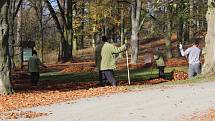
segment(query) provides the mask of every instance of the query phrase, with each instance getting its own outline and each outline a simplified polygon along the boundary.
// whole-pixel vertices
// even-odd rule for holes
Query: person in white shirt
[[[188,73],[189,78],[190,78],[201,73],[201,68],[200,59],[201,49],[199,47],[199,42],[197,41],[195,41],[192,46],[193,47],[190,47],[184,51],[183,48],[182,44],[179,45],[179,48],[182,56],[184,56],[188,57],[189,68]]]

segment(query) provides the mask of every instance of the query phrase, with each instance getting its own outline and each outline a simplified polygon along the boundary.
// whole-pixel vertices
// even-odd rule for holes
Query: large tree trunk
[[[138,57],[138,36],[135,31],[132,30],[131,43],[131,51],[132,49],[131,54],[131,63],[137,63]]]
[[[0,15],[1,13],[0,20],[0,94],[8,94],[13,92],[12,90],[12,86],[10,82],[10,77],[9,60],[10,62],[9,53],[9,48],[8,44],[9,34],[9,25],[8,20],[9,12],[10,1],[2,0],[0,6]]]
[[[131,14],[132,26],[131,44],[131,63],[137,63],[138,57],[138,49],[139,51],[138,46],[139,46],[138,43],[139,39],[138,34],[140,30],[144,20],[143,19],[140,23],[141,11],[141,7],[142,3],[141,0],[132,0],[132,10]]]
[[[166,54],[167,58],[172,58],[173,54],[172,56],[171,43],[172,29],[172,22],[170,14],[172,13],[172,12],[172,9],[169,9],[168,12],[171,12],[171,13],[167,13],[167,31],[164,33],[166,33],[165,36],[165,40]]]
[[[71,57],[73,57],[73,53],[72,55],[73,49],[73,0],[67,0],[67,17],[68,31],[68,42],[69,40],[71,45],[70,48],[71,46],[70,51]]]
[[[205,38],[205,47],[203,51],[204,58],[205,60],[202,71],[203,74],[207,74],[214,73],[215,71],[215,20],[214,22],[215,18],[215,9],[212,5],[212,0],[209,0],[208,3],[208,9],[207,14],[206,16],[208,25],[207,34]]]
[[[39,19],[40,31],[41,45],[41,52],[42,64],[44,61],[44,40],[43,25],[43,0],[39,0]]]

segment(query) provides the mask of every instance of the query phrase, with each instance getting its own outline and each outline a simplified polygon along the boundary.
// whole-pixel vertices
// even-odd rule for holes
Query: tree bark
[[[132,64],[137,63],[138,57],[138,49],[139,51],[138,46],[138,36],[135,31],[132,30],[131,43],[131,51],[132,49],[131,54],[131,62]]]
[[[205,48],[203,49],[203,53],[205,61],[203,67],[202,72],[204,75],[214,73],[215,71],[215,39],[214,41],[215,37],[215,9],[212,5],[213,0],[208,0],[208,10],[206,16],[208,25],[207,34],[205,38]]]
[[[73,57],[73,0],[67,0],[67,19],[68,33],[68,42],[69,40],[71,45],[70,48],[71,46],[70,50],[71,58]]]
[[[139,39],[138,34],[142,25],[144,20],[143,19],[140,23],[141,11],[141,7],[142,3],[141,0],[132,0],[132,9],[131,13],[132,27],[131,43],[131,63],[137,63],[138,57],[138,49],[139,51],[138,47],[139,49],[138,43]]]
[[[10,76],[9,61],[10,61],[9,54],[9,48],[8,44],[9,36],[9,25],[8,20],[9,12],[9,7],[11,3],[10,1],[2,0],[0,6],[0,15],[1,13],[0,20],[0,94],[9,94],[13,92],[12,87],[10,80]]]
[[[167,16],[167,26],[166,24],[167,28],[166,26],[167,30],[165,33],[166,33],[165,36],[165,40],[166,54],[167,58],[172,58],[173,54],[172,55],[171,44],[172,29],[172,19],[171,21],[172,17],[171,19],[172,9],[169,9],[168,12],[167,14],[166,12]]]

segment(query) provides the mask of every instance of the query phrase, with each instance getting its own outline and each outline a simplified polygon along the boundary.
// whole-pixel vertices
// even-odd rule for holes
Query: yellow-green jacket
[[[106,41],[102,47],[101,52],[97,51],[96,52],[97,60],[96,58],[96,63],[97,67],[101,70],[112,70],[116,69],[116,62],[115,58],[116,54],[117,54],[124,51],[126,49],[125,45],[121,46],[122,47],[117,47],[107,42]],[[99,59],[101,60],[98,60]]]
[[[157,66],[165,66],[164,57],[162,53],[156,53],[154,56],[154,58],[156,62]]]

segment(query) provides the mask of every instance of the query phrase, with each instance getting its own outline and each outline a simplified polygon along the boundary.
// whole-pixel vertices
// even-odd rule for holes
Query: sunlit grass
[[[41,74],[41,76],[40,80],[50,80],[62,82],[85,82],[98,81],[98,73],[96,72],[89,72],[71,73],[66,74],[59,72],[47,72],[49,73],[45,73]],[[144,69],[140,69],[130,70],[130,76],[132,81],[140,81],[146,80],[151,78],[155,78],[158,77],[158,69],[154,68],[142,68]],[[120,81],[121,80],[127,80],[127,70],[123,70],[125,71],[116,71],[115,74],[115,78]],[[188,69],[185,67],[167,67],[169,68],[165,68],[165,72],[167,75],[174,69],[183,71]]]
[[[50,81],[47,83],[52,83],[57,84],[75,82],[98,82],[98,73],[96,72],[86,72],[74,73],[70,73],[66,74],[58,72],[47,72],[49,73],[45,73],[41,74],[41,78],[39,79],[42,81],[46,81],[46,80]],[[159,84],[153,85],[137,85],[127,86],[127,89],[131,90],[135,89],[136,90],[140,89],[144,89],[148,87],[154,87],[154,86],[158,87],[168,85],[188,84],[200,83],[204,82],[213,81],[215,80],[215,76],[213,76],[207,77],[199,75],[201,76],[197,76],[190,79],[184,80],[178,80],[171,82],[167,82]],[[158,69],[154,68],[142,68],[144,69],[140,69],[130,70],[130,72],[131,82],[142,81],[149,80],[147,79],[153,78],[157,78],[158,76]],[[127,71],[128,70],[124,70],[122,71],[116,71],[115,74],[115,78],[119,81],[124,81],[128,80]],[[187,72],[187,67],[181,66],[183,67],[169,67],[165,68],[165,72],[166,76],[169,76],[171,71],[174,70],[184,71]]]

